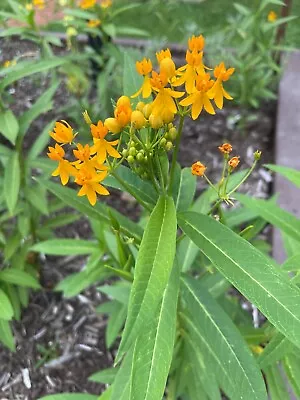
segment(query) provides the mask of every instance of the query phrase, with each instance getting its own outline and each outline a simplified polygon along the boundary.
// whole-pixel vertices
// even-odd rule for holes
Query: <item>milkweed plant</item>
[[[217,109],[222,109],[224,100],[233,100],[225,87],[235,70],[222,62],[211,69],[204,61],[205,38],[201,35],[189,38],[185,64],[177,67],[169,49],[156,52],[157,64],[146,58],[136,62],[136,72],[131,64],[125,68],[125,81],[131,82],[132,93],[127,92],[115,102],[113,115],[104,120],[92,121],[87,110],[82,115],[91,136],[91,143],[82,143],[78,132],[66,121],[57,121],[51,135],[55,142],[49,149],[48,156],[57,163],[52,176],[58,176],[64,186],[72,179],[78,190],[62,187],[58,183],[46,182],[48,189],[69,204],[90,216],[92,223],[108,226],[115,239],[117,254],[107,266],[111,274],[121,278],[102,289],[112,297],[112,308],[102,304],[99,311],[107,313],[117,329],[110,344],[116,350],[113,368],[95,374],[90,379],[107,384],[106,391],[94,399],[127,400],[219,399],[223,398],[251,400],[267,399],[269,394],[275,399],[288,398],[286,379],[298,396],[300,391],[299,381],[295,378],[299,370],[300,322],[300,291],[297,285],[297,274],[289,275],[296,263],[290,262],[281,271],[274,260],[253,240],[268,221],[281,228],[292,241],[300,240],[299,229],[294,229],[298,221],[275,204],[274,200],[257,200],[236,192],[260,161],[261,151],[254,152],[252,167],[238,172],[240,158],[230,143],[221,143],[216,151],[223,160],[223,169],[218,182],[211,182],[205,159],[191,161],[191,168],[181,168],[178,159],[180,148],[185,146],[184,123],[186,119],[198,120],[204,112],[214,115]],[[100,196],[108,196],[110,186],[131,194],[142,209],[141,222],[135,222],[104,204]],[[195,199],[196,179],[206,179],[208,189]],[[260,311],[259,321],[254,324],[250,310]],[[238,200],[240,208],[233,207]]]

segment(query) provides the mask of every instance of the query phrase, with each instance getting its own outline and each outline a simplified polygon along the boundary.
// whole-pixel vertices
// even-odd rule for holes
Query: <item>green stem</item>
[[[177,160],[182,133],[183,129],[184,117],[183,115],[180,115],[180,121],[178,130],[178,134],[176,140],[175,148],[173,154],[171,166],[169,183],[168,192],[168,194],[171,194],[173,181],[174,179],[175,168]]]
[[[238,189],[247,179],[251,174],[253,171],[257,163],[257,160],[255,160],[252,166],[241,181],[228,193],[228,197]]]
[[[160,188],[158,184],[155,176],[154,171],[152,160],[152,159],[149,154],[149,151],[147,154],[149,169],[150,167],[150,174],[151,180],[155,189],[158,192],[156,193],[160,193]]]
[[[203,174],[203,176],[211,188],[214,189],[219,195],[219,192],[213,184],[205,174]]]

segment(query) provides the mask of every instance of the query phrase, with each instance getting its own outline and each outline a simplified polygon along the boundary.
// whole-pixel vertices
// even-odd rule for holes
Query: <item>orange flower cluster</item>
[[[97,199],[97,194],[108,195],[108,191],[101,183],[109,172],[108,166],[112,167],[111,171],[125,159],[128,163],[131,169],[144,179],[148,178],[149,160],[153,155],[157,148],[170,151],[178,133],[172,122],[177,113],[183,117],[190,114],[193,119],[197,118],[203,109],[211,114],[215,113],[212,100],[218,108],[223,108],[223,98],[232,99],[223,87],[223,82],[228,80],[234,71],[234,67],[227,70],[223,62],[214,68],[214,80],[207,71],[208,69],[203,63],[204,38],[201,36],[189,38],[185,64],[177,69],[169,48],[156,53],[157,62],[159,66],[158,70],[153,70],[152,62],[146,58],[136,63],[137,72],[143,76],[143,83],[139,90],[130,97],[134,98],[140,95],[145,99],[152,98],[150,102],[139,101],[133,109],[133,100],[126,96],[122,96],[117,100],[113,116],[93,124],[87,112],[83,113],[84,120],[89,125],[92,141],[92,145],[76,143],[72,127],[65,121],[56,122],[55,126],[50,135],[56,142],[55,147],[49,147],[49,158],[58,162],[58,166],[51,175],[60,177],[62,184],[66,186],[71,176],[80,187],[78,196],[86,196],[93,206]],[[198,162],[193,165],[192,171],[195,175],[203,176],[206,168],[202,163]],[[64,146],[69,145],[77,146],[73,151],[75,161],[70,161],[66,156]],[[96,4],[94,0],[81,0],[81,7],[88,8]],[[231,150],[230,145],[225,144],[219,149],[228,155]],[[238,164],[238,160],[231,159],[229,164],[232,169]],[[119,138],[111,140],[112,135],[122,134],[122,144]],[[145,134],[152,138],[145,143]],[[111,159],[121,159],[120,161],[111,163]],[[176,90],[178,86],[182,86],[182,90]],[[107,2],[101,1],[102,7]]]
[[[117,150],[113,146],[118,145],[118,140],[109,142],[105,138],[108,133],[108,129],[103,124],[100,120],[97,125],[90,124],[90,128],[94,144],[90,147],[87,143],[84,147],[80,142],[76,144],[77,149],[72,150],[76,160],[72,162],[65,158],[65,151],[63,146],[67,144],[74,144],[75,135],[70,125],[66,121],[56,122],[53,132],[50,132],[50,136],[57,142],[54,147],[49,147],[48,157],[53,160],[58,162],[58,166],[52,174],[52,176],[60,176],[61,182],[65,186],[68,182],[71,176],[74,178],[74,182],[81,186],[78,196],[82,196],[86,195],[91,205],[95,205],[97,197],[96,193],[103,195],[109,195],[108,190],[99,183],[104,180],[108,173],[108,169],[104,162],[109,155],[117,158],[121,157]]]
[[[144,58],[143,60],[136,63],[136,68],[139,74],[144,77],[143,83],[141,87],[132,97],[136,97],[140,95],[144,98],[149,98],[152,94],[155,97],[152,103],[151,115],[155,118],[160,117],[164,123],[170,122],[174,119],[174,115],[180,111],[180,106],[185,107],[190,111],[192,119],[197,119],[203,109],[211,114],[216,114],[212,103],[212,99],[218,109],[223,109],[223,98],[233,100],[223,87],[223,82],[227,81],[234,72],[234,68],[226,69],[224,62],[222,62],[214,68],[213,73],[214,77],[212,78],[203,62],[203,49],[206,42],[201,34],[200,36],[190,38],[188,42],[188,49],[186,53],[186,64],[176,69],[176,67],[169,49],[163,50],[156,53],[157,61],[159,65],[159,72],[153,70],[151,60]],[[177,91],[173,89],[178,87],[184,85],[185,91]],[[177,99],[181,98],[186,94],[185,98],[178,102]]]

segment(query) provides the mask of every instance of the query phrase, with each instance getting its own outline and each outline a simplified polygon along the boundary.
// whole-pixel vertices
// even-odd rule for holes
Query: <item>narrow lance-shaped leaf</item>
[[[180,216],[179,221],[182,229],[211,261],[215,266],[236,288],[262,311],[274,326],[300,348],[300,289],[286,277],[276,268],[275,263],[245,240],[225,226],[219,223],[210,217],[192,212],[186,212]]]
[[[92,241],[76,239],[49,239],[49,240],[42,242],[36,244],[31,247],[31,250],[47,254],[56,255],[67,255],[71,254],[76,255],[90,254],[91,253],[100,250],[98,243]]]
[[[10,141],[14,146],[15,144],[19,129],[19,126],[18,121],[15,116],[11,110],[7,110],[5,111],[0,113],[0,131],[6,139]]]
[[[191,278],[186,277],[182,279],[182,293],[184,305],[184,311],[190,318],[190,322],[186,327],[192,329],[195,338],[195,330],[198,331],[206,345],[206,349],[210,354],[210,358],[213,358],[218,372],[216,375],[225,391],[231,399],[266,399],[267,395],[262,376],[253,356],[248,348],[241,335],[229,317],[207,291],[203,285]]]
[[[284,210],[278,206],[272,203],[265,200],[251,198],[247,196],[238,193],[234,195],[243,205],[252,210],[256,212],[267,221],[280,229],[284,232],[289,235],[296,240],[300,242],[300,220],[290,213]]]
[[[270,164],[263,165],[273,171],[278,173],[289,180],[290,181],[298,187],[300,188],[300,171],[299,171],[295,169],[283,166],[276,165]]]
[[[277,332],[270,341],[259,356],[257,360],[261,368],[264,369],[275,364],[277,362],[283,359],[288,353],[295,351],[295,346],[283,335],[279,332]]]
[[[117,358],[118,361],[123,353],[128,350],[144,325],[149,320],[153,318],[168,282],[175,255],[177,223],[176,220],[176,213],[173,199],[169,197],[161,196],[151,215],[145,230],[136,262],[134,280],[131,291],[127,318]]]
[[[10,320],[13,316],[14,312],[10,301],[8,297],[5,292],[1,289],[0,290],[0,319],[6,320]]]
[[[68,205],[81,212],[85,215],[93,219],[99,220],[110,225],[111,221],[107,211],[109,211],[118,222],[122,231],[129,236],[134,238],[137,243],[140,242],[143,231],[141,227],[132,221],[115,210],[99,202],[93,207],[89,204],[87,200],[81,197],[78,197],[76,191],[67,187],[63,187],[59,184],[52,182],[42,180],[38,180],[38,182],[49,190],[61,200]]]
[[[20,173],[21,175],[20,169],[19,156],[18,152],[13,152],[12,156],[9,158],[5,168],[4,179],[4,193],[8,209],[12,215],[18,200],[20,185],[20,178],[21,180]]]
[[[164,392],[172,358],[176,328],[177,297],[178,298],[180,272],[179,264],[175,261],[168,284],[163,294],[161,303],[159,307],[154,320],[150,319],[142,334],[138,337],[133,356],[133,361],[131,377],[131,394],[130,399],[141,400],[161,400]]]

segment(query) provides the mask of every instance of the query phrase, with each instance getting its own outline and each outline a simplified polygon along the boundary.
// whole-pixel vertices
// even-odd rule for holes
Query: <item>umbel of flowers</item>
[[[153,67],[151,60],[146,58],[136,63],[137,73],[143,77],[143,82],[139,90],[130,97],[122,96],[117,100],[113,116],[102,121],[92,122],[87,112],[83,113],[84,118],[90,129],[92,144],[83,144],[77,141],[77,135],[66,121],[56,122],[54,129],[50,134],[56,142],[55,147],[49,147],[49,157],[59,163],[52,176],[60,176],[62,184],[66,185],[71,177],[81,187],[77,196],[86,196],[92,205],[96,204],[97,194],[108,195],[108,191],[102,183],[109,173],[119,180],[116,170],[121,163],[126,162],[132,170],[143,179],[151,180],[157,192],[170,191],[172,184],[184,119],[189,116],[195,121],[204,110],[210,114],[215,114],[215,108],[223,109],[223,98],[232,99],[223,86],[233,73],[235,68],[226,69],[224,61],[212,69],[204,64],[203,52],[205,41],[202,35],[191,37],[188,41],[188,48],[186,52],[186,63],[181,66],[176,66],[169,49],[163,50],[156,53],[157,67]],[[160,160],[164,152],[173,151],[171,168],[167,178],[163,176]],[[65,145],[73,146],[73,162],[66,158]],[[193,173],[202,176],[201,171],[206,171],[199,163],[192,168]],[[173,123],[176,116],[179,116],[179,125],[177,129]],[[138,95],[142,101],[135,102]],[[232,162],[232,167],[236,166],[238,162]],[[135,108],[131,105],[136,103]]]

